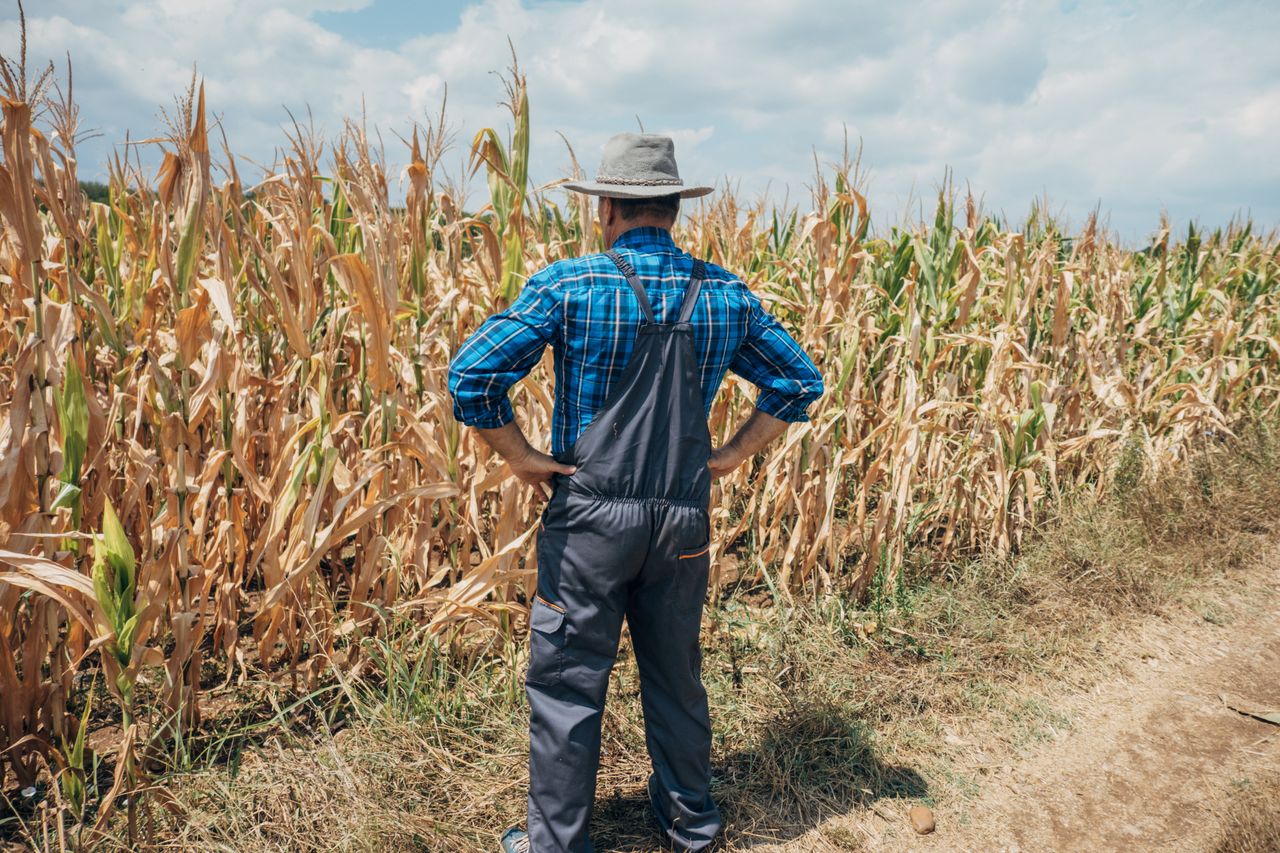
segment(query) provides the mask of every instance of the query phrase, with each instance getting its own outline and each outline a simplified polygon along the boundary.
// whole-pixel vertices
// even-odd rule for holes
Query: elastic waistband
[[[559,484],[558,488],[563,488],[569,494],[596,502],[651,505],[656,506],[678,506],[705,509],[709,509],[709,495],[707,500],[662,496],[624,496],[612,495],[596,492],[578,485],[569,477],[557,477]]]

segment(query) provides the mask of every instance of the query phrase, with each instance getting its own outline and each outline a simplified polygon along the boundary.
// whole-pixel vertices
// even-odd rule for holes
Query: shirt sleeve
[[[561,313],[557,278],[550,266],[531,277],[514,303],[507,309],[488,318],[462,345],[454,356],[449,368],[448,387],[453,400],[453,416],[468,427],[499,428],[515,419],[508,395],[510,388],[530,372],[540,359],[547,344],[555,340],[560,331]]]
[[[748,302],[748,323],[746,335],[729,368],[760,388],[755,407],[781,420],[795,423],[808,420],[807,409],[824,391],[823,378],[813,362],[776,318],[765,311],[758,297],[744,286],[743,291]]]

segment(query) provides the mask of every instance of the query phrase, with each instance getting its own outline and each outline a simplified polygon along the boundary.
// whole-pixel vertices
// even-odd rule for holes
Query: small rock
[[[23,798],[29,799],[35,796],[38,790],[33,786],[28,786],[30,787],[23,788],[20,793]]]
[[[910,808],[909,817],[914,830],[919,834],[927,834],[933,832],[935,828],[935,820],[931,811],[928,807],[920,805]]]

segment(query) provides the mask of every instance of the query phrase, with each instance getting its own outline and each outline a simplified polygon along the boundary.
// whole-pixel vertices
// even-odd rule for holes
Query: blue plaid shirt
[[[553,345],[556,392],[552,424],[552,453],[559,453],[571,446],[603,405],[610,388],[628,362],[643,315],[633,292],[611,260],[602,253],[553,263],[530,278],[515,302],[506,310],[487,319],[461,346],[450,365],[449,384],[456,419],[471,427],[498,428],[514,419],[507,391],[537,364],[547,344]],[[784,421],[807,421],[806,409],[823,391],[823,378],[807,355],[739,278],[708,262],[704,283],[691,322],[707,411],[728,369],[761,388],[755,407]],[[658,323],[676,321],[695,259],[678,248],[666,230],[642,226],[625,232],[612,246],[633,265],[648,294]]]

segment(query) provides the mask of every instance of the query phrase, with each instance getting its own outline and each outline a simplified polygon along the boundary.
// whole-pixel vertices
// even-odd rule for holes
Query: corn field
[[[76,821],[86,815],[86,683],[101,683],[119,726],[112,787],[93,812],[105,821],[117,799],[145,783],[147,746],[199,727],[203,694],[219,684],[262,673],[295,687],[362,670],[361,643],[395,613],[448,640],[500,652],[517,647],[535,580],[531,546],[540,507],[494,455],[453,420],[445,375],[452,352],[483,318],[513,299],[526,275],[555,260],[600,248],[588,204],[529,182],[529,94],[516,68],[507,76],[512,132],[481,131],[471,144],[471,167],[487,178],[488,198],[468,209],[440,166],[449,138],[441,122],[418,127],[396,159],[410,161],[399,181],[385,172],[386,155],[355,122],[329,142],[296,124],[274,168],[248,182],[226,140],[211,131],[202,87],[196,83],[169,114],[158,174],[148,176],[126,152],[109,163],[110,201],[92,204],[80,189],[73,141],[79,129],[69,81],[28,73],[24,62],[4,64],[0,216],[0,766],[6,787],[48,783]],[[1275,411],[1280,360],[1280,240],[1245,223],[1174,237],[1166,223],[1143,251],[1125,250],[1093,220],[1068,235],[1041,209],[1014,226],[943,189],[932,222],[873,230],[857,167],[847,159],[819,170],[807,208],[778,210],[721,193],[686,215],[675,236],[686,249],[741,274],[821,366],[829,391],[776,447],[718,484],[713,495],[715,582],[767,583],[778,596],[861,595],[895,580],[907,555],[925,549],[939,561],[978,550],[1015,550],[1065,493],[1107,490],[1117,478],[1170,465],[1247,417]],[[553,402],[550,357],[512,395],[528,434],[547,436]],[[711,432],[723,441],[752,408],[753,390],[731,377],[712,409]]]

